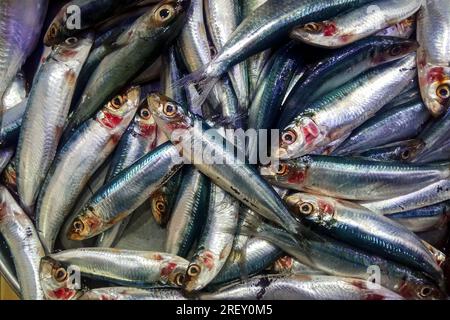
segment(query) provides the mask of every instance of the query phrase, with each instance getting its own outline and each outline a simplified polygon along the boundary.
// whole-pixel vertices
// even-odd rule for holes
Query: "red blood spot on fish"
[[[326,214],[333,215],[335,211],[333,205],[325,201],[319,200],[318,203],[320,211]]]
[[[111,296],[110,296],[103,294],[100,296],[100,300],[105,301],[106,301],[117,300]]]
[[[293,264],[293,258],[289,256],[284,256],[286,257],[283,257],[278,260],[278,264],[280,265],[282,269],[291,269]]]
[[[154,260],[158,261],[162,261],[163,259],[163,257],[159,254],[155,254],[153,257]]]
[[[303,127],[302,128],[302,132],[304,136],[305,142],[308,145],[312,143],[319,135],[319,130],[317,126],[312,122],[310,122],[310,123]]]
[[[177,266],[177,264],[172,262],[170,262],[161,270],[160,274],[162,277],[166,277],[170,275]]]
[[[337,28],[334,22],[332,22],[328,24],[325,24],[323,32],[324,36],[332,36],[336,34],[337,30]]]
[[[144,137],[149,137],[155,134],[156,130],[157,129],[155,125],[141,125],[140,130],[140,135]]]
[[[202,257],[202,261],[205,266],[211,271],[213,269],[214,265],[214,255],[210,252],[205,252],[203,256]]]
[[[434,67],[436,68],[432,68],[428,73],[427,78],[427,82],[430,84],[436,82],[442,82],[444,79],[444,68],[440,67]]]
[[[340,35],[340,40],[342,43],[346,43],[350,41],[351,40],[351,36],[349,35],[342,35],[341,37]]]
[[[71,290],[67,288],[60,288],[51,292],[50,296],[59,300],[68,300],[72,298],[74,292]]]
[[[288,179],[288,182],[292,184],[302,184],[304,181],[306,177],[306,175],[304,171],[296,171],[292,173],[291,173]]]
[[[122,122],[123,118],[119,116],[111,114],[112,113],[105,112],[103,118],[100,119],[100,123],[104,125],[106,127],[110,129],[112,129],[116,127]]]

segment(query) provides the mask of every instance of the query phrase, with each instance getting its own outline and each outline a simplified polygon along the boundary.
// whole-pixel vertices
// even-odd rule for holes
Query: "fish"
[[[180,287],[188,264],[186,260],[177,256],[165,253],[146,251],[123,250],[107,248],[81,248],[79,249],[67,250],[56,253],[42,259],[41,264],[52,264],[53,260],[65,268],[66,275],[70,266],[76,266],[81,275],[88,278],[101,279],[106,280],[119,285],[138,286],[165,285],[173,287]]]
[[[26,101],[23,101],[11,109],[7,109],[4,114],[2,120],[2,126],[0,130],[0,147],[5,148],[11,147],[16,149],[20,134],[23,118],[27,108],[27,104]]]
[[[78,241],[89,239],[106,231],[127,217],[143,204],[153,192],[157,191],[165,183],[183,166],[183,162],[180,158],[177,150],[169,141],[153,150],[102,187],[96,192],[91,197],[81,209],[74,213],[74,217],[69,220],[70,227],[66,235],[67,239]]]
[[[181,290],[161,288],[149,289],[146,290],[137,288],[117,287],[110,287],[104,288],[93,289],[83,293],[77,300],[100,300],[104,301],[129,300],[133,301],[136,300],[159,300],[178,300],[176,301],[184,300],[188,300],[182,294]]]
[[[47,13],[48,0],[31,0],[24,3],[19,3],[15,1],[2,1],[0,4],[0,66],[0,101],[3,101],[4,95],[28,57],[30,56],[37,45],[42,27]],[[2,102],[0,113],[0,121],[3,114],[4,107]]]
[[[300,222],[307,225],[321,234],[326,234],[332,237],[372,253],[425,272],[437,279],[442,275],[442,270],[431,256],[429,251],[415,234],[399,224],[381,215],[377,215],[366,208],[350,202],[327,197],[297,193],[284,198],[292,212],[296,213]]]
[[[312,155],[282,162],[277,166],[267,166],[261,168],[261,174],[270,182],[280,187],[322,194],[342,199],[363,201],[388,199],[395,195],[405,195],[415,192],[432,184],[448,178],[450,173],[448,162],[434,164],[418,165],[403,163],[372,161],[361,158],[343,157],[315,156]]]
[[[266,223],[252,221],[248,224],[247,233],[270,242],[277,246],[303,264],[330,275],[341,277],[351,277],[367,281],[369,272],[373,266],[378,266],[380,273],[380,285],[397,293],[406,299],[421,300],[438,300],[445,296],[442,287],[442,283],[438,283],[419,272],[402,265],[351,246],[324,235],[319,235],[312,232],[307,234],[307,240],[300,244],[290,233]]]
[[[248,280],[241,284],[236,284],[225,287],[216,292],[210,293],[205,293],[200,295],[200,300],[404,300],[401,296],[387,289],[380,286],[370,286],[367,281],[363,280],[319,275],[296,275],[290,276],[268,275],[266,276],[258,276]]]
[[[373,148],[401,141],[415,138],[421,133],[431,116],[424,104],[420,101],[415,101],[380,113],[352,132],[351,136],[332,153],[335,155],[350,155],[355,153],[369,150]]]
[[[21,201],[26,211],[32,212],[39,192],[56,154],[62,133],[69,111],[78,76],[84,63],[87,58],[93,43],[93,34],[88,34],[81,38],[72,37],[53,49],[46,61],[41,65],[33,83],[32,89],[27,100],[26,110],[22,121],[17,151],[17,177],[18,189]]]
[[[43,41],[45,45],[50,47],[58,44],[73,36],[108,19],[115,13],[129,6],[136,4],[143,0],[105,0],[101,1],[85,0],[73,0],[70,1],[62,7],[54,18],[44,36]]]
[[[373,36],[356,42],[344,48],[338,50],[333,54],[312,66],[292,88],[281,109],[281,114],[276,127],[283,130],[295,117],[305,111],[310,107],[310,103],[351,80],[369,70],[374,68],[403,58],[408,54],[416,50],[417,46],[417,42],[411,40],[399,39],[391,37],[377,37]]]
[[[197,169],[208,177],[221,188],[228,192],[256,212],[296,234],[302,233],[293,224],[295,220],[289,212],[280,198],[273,189],[267,184],[254,167],[241,163],[235,154],[226,149],[224,144],[213,139],[224,138],[219,131],[212,130],[204,121],[187,113],[172,100],[160,94],[153,94],[147,97],[153,114],[158,125],[179,151],[185,159],[190,161]],[[215,155],[220,157],[223,164],[218,166],[209,163],[212,159],[203,159],[203,155],[212,154],[213,149]],[[200,153],[192,151],[192,139],[207,150]],[[203,132],[203,128],[209,131]],[[212,138],[213,133],[217,134]],[[196,120],[198,125],[195,125]]]
[[[177,195],[171,218],[167,227],[167,237],[165,243],[165,252],[184,257],[188,256],[194,244],[202,230],[203,221],[205,221],[207,215],[211,184],[204,175],[191,166],[187,166],[183,171],[183,179],[180,186],[180,193]]]
[[[122,94],[116,97],[111,101],[93,118],[84,123],[66,144],[60,150],[46,178],[38,200],[36,209],[37,223],[37,228],[44,246],[49,254],[54,251],[54,243],[65,219],[67,218],[81,193],[94,173],[113,152],[130,123],[133,119],[139,105],[140,93],[140,87],[132,87]],[[76,174],[68,175],[67,170]]]
[[[74,130],[82,123],[98,111],[101,106],[126,86],[128,82],[135,78],[143,67],[156,60],[163,50],[162,43],[168,43],[176,37],[183,25],[186,14],[190,4],[190,0],[164,0],[141,17],[127,30],[119,36],[115,43],[117,49],[105,57],[100,63],[92,74],[81,97],[69,117],[69,121],[65,128],[64,138],[68,138]]]
[[[349,0],[345,1],[303,0],[299,1],[295,0],[268,0],[253,11],[250,15],[245,18],[233,33],[230,38],[210,63],[185,78],[182,84],[187,83],[193,83],[200,84],[204,89],[197,102],[200,106],[205,100],[219,78],[226,73],[234,66],[252,56],[270,47],[272,43],[277,41],[277,39],[288,33],[290,29],[298,25],[304,24],[315,20],[328,18],[340,11],[350,9],[368,2],[368,0]]]
[[[270,272],[273,272],[278,274],[289,275],[324,275],[324,273],[301,263],[294,258],[290,256],[283,256],[276,261],[270,268]]]
[[[387,214],[386,217],[394,220],[403,225],[413,232],[424,232],[440,228],[442,226],[448,221],[449,217],[450,209],[448,201],[409,211],[398,213]]]
[[[232,250],[233,241],[235,237],[238,225],[239,206],[239,202],[216,185],[211,185],[208,214],[205,221],[205,226],[199,239],[198,243],[183,280],[183,288],[188,292],[192,292],[199,291],[206,287],[220,272],[224,266]]]
[[[106,183],[110,181],[124,170],[132,165],[148,153],[155,149],[157,141],[157,127],[151,113],[145,100],[140,106],[132,122],[122,137],[113,155],[107,176],[105,180]],[[112,247],[120,237],[128,224],[130,218],[127,218],[113,227],[113,228],[100,235],[97,240],[97,247]]]
[[[433,116],[437,117],[441,116],[448,110],[448,106],[450,102],[450,44],[444,40],[450,36],[450,19],[448,19],[450,12],[450,7],[447,1],[443,0],[438,0],[434,1],[425,1],[417,16],[417,40],[420,45],[417,55],[417,62],[419,77],[419,83],[422,97],[425,104]]]
[[[257,88],[257,84],[261,74],[265,66],[271,55],[271,49],[267,49],[267,50],[252,56],[247,59],[247,71],[249,82],[249,96],[253,97],[255,93]],[[268,0],[249,0],[247,1],[243,1],[241,5],[242,5],[241,13],[242,19],[246,18],[256,9]]]
[[[240,22],[240,2],[233,0],[225,0],[220,2],[213,0],[207,0],[204,2],[206,23],[214,46],[217,51],[220,51],[230,38],[233,33],[237,28]],[[240,109],[246,110],[249,106],[249,83],[247,71],[247,65],[245,61],[231,68],[229,75],[233,88],[238,100]]]
[[[450,196],[450,181],[446,179],[431,184],[424,187],[419,190],[403,195],[395,196],[388,199],[373,201],[362,201],[360,204],[376,213],[386,215],[386,214],[397,213],[408,211],[421,208],[439,203],[448,200]]]
[[[269,129],[273,127],[276,120],[279,117],[280,107],[297,69],[303,67],[304,63],[299,56],[299,49],[292,43],[288,43],[276,52],[273,57],[269,60],[270,70],[261,82],[258,87],[249,110],[249,128],[256,129]]]
[[[306,111],[301,114],[284,129],[281,135],[280,148],[274,153],[282,159],[293,158],[308,154],[335,141],[347,136],[355,129],[371,118],[385,105],[401,93],[408,84],[416,75],[416,59],[415,54],[411,54],[405,58],[390,65],[370,70],[337,89],[325,95],[310,106]]]
[[[20,291],[22,299],[27,300],[44,300],[44,293],[40,283],[39,272],[40,259],[45,256],[45,252],[32,221],[28,217],[9,192],[4,186],[0,186],[0,204],[1,208],[0,215],[0,232],[6,241],[11,252],[17,274],[17,278],[20,285]]]
[[[330,20],[319,22],[311,22],[303,26],[295,28],[291,33],[291,37],[307,43],[311,45],[328,48],[338,48],[349,44],[378,32],[393,25],[397,24],[415,14],[420,8],[423,2],[422,0],[401,0],[397,1],[383,0],[378,0],[365,5],[350,12],[339,15]]]
[[[391,161],[408,162],[413,159],[414,159],[416,154],[423,148],[423,142],[418,139],[414,139],[412,140],[402,141],[374,148],[358,154],[358,156],[372,160],[379,161]]]

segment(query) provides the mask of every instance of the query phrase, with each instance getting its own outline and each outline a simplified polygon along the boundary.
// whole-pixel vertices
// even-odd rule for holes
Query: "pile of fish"
[[[450,0],[136,0],[0,1],[0,271],[22,299],[88,300],[281,299],[429,300],[447,298],[446,256],[450,207]],[[244,146],[228,133],[249,131],[270,132],[272,136],[245,137]],[[264,145],[270,145],[269,162],[262,161]]]

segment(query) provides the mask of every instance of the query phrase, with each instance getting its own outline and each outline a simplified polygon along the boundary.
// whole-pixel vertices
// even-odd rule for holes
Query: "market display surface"
[[[79,0],[65,1],[29,0],[0,0],[0,273],[22,300],[429,300],[448,299],[450,264],[445,260],[449,247],[450,181],[450,0]]]

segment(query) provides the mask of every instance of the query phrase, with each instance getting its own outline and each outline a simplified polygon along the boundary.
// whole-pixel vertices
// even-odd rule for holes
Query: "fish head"
[[[82,288],[77,288],[77,284],[73,283],[68,271],[66,267],[59,262],[49,257],[45,257],[41,259],[39,275],[40,273],[40,282],[46,298],[50,300],[76,300],[82,293]]]
[[[425,143],[421,140],[418,139],[414,140],[408,141],[408,143],[404,145],[400,145],[395,151],[397,159],[399,159],[399,161],[403,161],[407,162],[413,160],[425,146]]]
[[[159,225],[163,226],[167,224],[168,222],[169,217],[168,206],[168,202],[166,196],[161,192],[157,192],[152,196],[151,203],[151,208],[153,216]]]
[[[314,150],[323,139],[323,136],[319,127],[310,117],[302,117],[284,129],[281,134],[279,149],[275,150],[275,156],[279,159],[292,159],[309,153]]]
[[[336,212],[336,206],[335,202],[331,199],[324,197],[301,193],[297,193],[284,198],[287,205],[296,216],[298,219],[310,221],[317,224],[321,224],[326,223],[333,220],[334,216]]]
[[[54,19],[46,32],[44,36],[44,44],[49,47],[51,47],[58,44],[62,42],[66,39],[67,36],[65,31],[66,29],[66,22],[64,18],[64,12],[65,12],[64,8],[63,8]]]
[[[161,265],[160,274],[161,282],[168,285],[175,287],[182,287],[185,277],[189,262],[181,257],[173,256],[168,256],[164,258],[163,257],[164,261]]]
[[[300,186],[303,184],[307,176],[308,166],[307,162],[296,162],[287,160],[289,161],[283,161],[266,166],[260,167],[260,173],[264,178],[270,182],[282,187],[288,187],[293,185]]]
[[[97,120],[101,125],[109,130],[115,131],[120,130],[123,126],[128,124],[134,116],[139,105],[140,99],[140,87],[132,87],[123,94],[119,94],[112,99],[98,112],[97,116]]]
[[[423,100],[425,104],[432,114],[432,115],[436,117],[440,116],[447,111],[450,105],[450,67],[442,66],[436,66],[425,63],[419,56],[419,81]]]
[[[54,46],[52,52],[50,56],[55,60],[60,61],[69,65],[75,62],[79,64],[83,63],[90,52],[94,39],[94,33],[87,33],[83,35],[78,37],[73,36],[66,39],[59,44]],[[74,76],[73,82],[77,81],[76,80],[76,76]],[[68,79],[69,84],[71,79]]]
[[[172,142],[177,143],[183,137],[192,126],[192,120],[188,114],[184,110],[182,106],[162,94],[155,93],[150,95],[147,100],[151,111],[159,129],[161,129]]]
[[[95,212],[94,208],[88,206],[84,208],[80,214],[73,220],[69,229],[67,236],[68,239],[74,241],[82,241],[90,238],[98,234],[103,226],[104,225],[102,220]]]
[[[434,284],[429,281],[425,279],[419,278],[414,279],[406,280],[397,290],[400,295],[407,299],[422,300],[440,300],[448,298],[444,291]]]
[[[404,39],[393,37],[377,37],[378,41],[377,40],[378,45],[373,46],[371,54],[371,62],[373,66],[377,66],[381,64],[390,62],[398,60],[405,57],[411,53],[416,51],[419,46],[418,42],[414,40]]]
[[[156,141],[157,129],[157,125],[146,100],[139,106],[139,107],[134,120],[135,125],[134,128],[135,133],[140,136],[149,139],[149,143],[150,142],[154,144]]]
[[[291,34],[291,37],[302,40],[302,41],[319,46],[328,47],[339,47],[343,46],[348,43],[353,39],[352,35],[348,34],[342,35],[335,21],[331,20],[327,21],[317,22],[311,22],[299,27],[294,29]]]
[[[219,257],[212,252],[207,250],[202,250],[201,252],[197,253],[193,260],[187,269],[186,274],[184,280],[184,288],[188,293],[198,291],[205,287],[212,279],[217,272]]]

